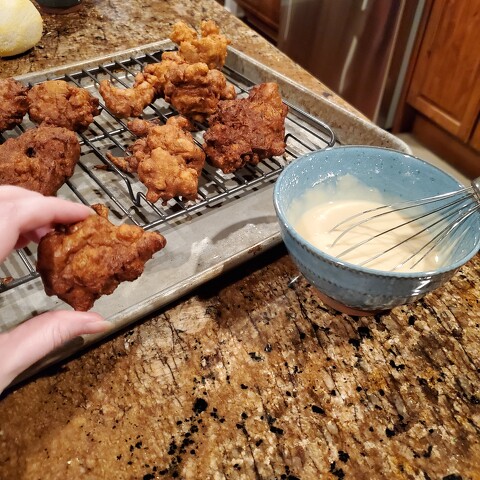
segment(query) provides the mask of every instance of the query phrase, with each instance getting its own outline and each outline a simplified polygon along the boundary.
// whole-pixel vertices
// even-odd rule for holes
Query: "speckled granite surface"
[[[318,301],[314,290],[302,279],[289,289],[288,282],[298,271],[280,246],[202,288],[198,292],[5,395],[0,402],[0,479],[143,479],[162,478],[205,479],[268,479],[405,478],[458,480],[480,478],[480,263],[478,255],[445,286],[414,305],[367,319],[338,314]],[[0,62],[0,76],[17,75],[166,38],[172,23],[180,17],[194,24],[203,18],[214,18],[230,31],[235,47],[289,75],[318,93],[326,91],[321,84],[286,59],[212,1],[91,1],[84,1],[80,11],[64,17],[45,16],[46,32],[41,44],[26,56]]]
[[[168,38],[172,25],[180,19],[196,26],[204,19],[215,19],[228,34],[232,41],[232,45],[254,58],[285,74],[313,91],[333,93],[320,82],[265,41],[260,35],[248,28],[239,20],[213,0],[162,0],[154,2],[142,0],[123,1],[119,0],[83,0],[81,8],[74,13],[66,15],[55,15],[43,14],[44,24],[44,36],[35,48],[23,55],[10,59],[0,59],[0,77],[16,76],[49,68],[53,66],[76,62]],[[335,96],[336,100],[348,108],[348,104]]]

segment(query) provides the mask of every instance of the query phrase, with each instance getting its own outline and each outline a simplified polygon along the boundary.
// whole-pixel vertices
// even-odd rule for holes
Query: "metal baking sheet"
[[[338,143],[386,146],[409,152],[404,143],[375,126],[324,98],[313,94],[291,80],[269,69],[234,49],[230,49],[224,72],[230,82],[234,84],[239,96],[245,96],[252,85],[267,81],[277,81],[284,99],[290,108],[286,124],[287,151],[284,156],[269,159],[255,167],[248,167],[228,176],[207,165],[200,181],[199,198],[194,202],[170,201],[165,205],[146,202],[145,188],[134,175],[127,175],[112,167],[104,155],[108,151],[120,156],[135,139],[123,120],[119,121],[104,108],[89,129],[80,135],[82,147],[81,159],[72,178],[57,194],[61,197],[90,204],[104,202],[111,210],[110,218],[113,223],[132,223],[161,233],[167,238],[167,246],[147,263],[144,274],[136,281],[123,283],[113,293],[98,300],[93,309],[113,324],[110,334],[157,310],[209,280],[281,241],[272,200],[273,185],[283,167],[302,154]],[[44,311],[71,308],[55,297],[46,297],[41,280],[35,272],[36,252],[34,244],[11,255],[0,268],[0,277],[13,279],[0,288],[0,331],[4,331]],[[97,89],[99,80],[106,78],[126,87],[132,85],[134,76],[147,63],[159,61],[162,51],[175,47],[168,40],[74,65],[16,78],[25,83],[33,84],[49,79],[64,79],[89,90],[102,101]],[[102,339],[104,335],[91,335],[76,339],[40,362],[24,374],[23,378]],[[177,113],[160,98],[145,110],[144,119],[159,118],[163,121]],[[26,119],[20,127],[2,135],[2,141],[34,126]],[[195,140],[201,145],[205,125],[198,125]]]

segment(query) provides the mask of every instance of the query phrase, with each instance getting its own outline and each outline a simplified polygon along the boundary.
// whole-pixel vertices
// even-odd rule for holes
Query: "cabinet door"
[[[475,124],[480,107],[480,0],[435,0],[422,44],[409,91],[407,102],[434,122],[464,142],[468,141]]]

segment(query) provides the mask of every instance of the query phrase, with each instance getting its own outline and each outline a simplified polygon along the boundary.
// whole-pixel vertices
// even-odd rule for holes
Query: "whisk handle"
[[[480,177],[478,177],[472,181],[471,184],[472,186],[478,201],[480,202]]]

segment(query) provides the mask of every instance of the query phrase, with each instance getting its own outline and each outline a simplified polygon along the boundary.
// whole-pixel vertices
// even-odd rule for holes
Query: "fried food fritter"
[[[165,201],[177,196],[181,197],[186,200],[193,200],[197,197],[198,185],[198,178],[205,162],[205,155],[201,148],[196,145],[190,132],[191,124],[185,117],[170,117],[165,125],[156,125],[150,122],[138,119],[129,122],[128,127],[143,138],[138,138],[129,149],[133,155],[123,158],[114,156],[107,152],[107,157],[122,170],[132,173],[137,172],[140,180],[147,188],[146,198],[151,202],[155,202],[161,199]]]
[[[285,129],[285,119],[289,108],[283,103],[276,83],[271,82],[257,85],[251,89],[247,98],[219,101],[217,112],[210,117],[209,121],[210,125],[204,136],[204,150],[207,155],[207,161],[225,173],[230,173],[242,167],[247,163],[255,165],[261,160],[270,156],[283,154],[286,146],[284,141]]]
[[[141,115],[146,106],[154,100],[156,92],[158,81],[156,77],[147,73],[140,73],[136,75],[133,87],[129,88],[118,88],[113,86],[109,80],[102,80],[100,83],[99,91],[105,102],[106,107],[115,115],[120,118],[137,117]]]
[[[178,52],[164,52],[162,55],[162,61],[157,63],[149,64],[144,67],[143,71],[136,75],[133,87],[129,88],[118,88],[113,86],[110,81],[105,79],[100,82],[99,92],[104,99],[106,107],[115,115],[120,118],[139,117],[147,105],[151,103],[155,98],[163,95],[166,82],[166,75],[173,67],[185,62]]]
[[[198,37],[197,32],[183,21],[178,22],[174,25],[170,36],[171,40],[179,45],[179,54],[190,64],[201,62],[207,64],[210,69],[221,69],[224,65],[227,53],[227,46],[231,43],[229,39],[220,33],[219,27],[211,20],[201,22],[201,37]]]
[[[153,75],[156,79],[155,87],[156,89],[156,94],[159,96],[163,95],[166,82],[166,76],[169,71],[176,66],[187,62],[180,56],[178,52],[174,51],[168,51],[163,53],[161,58],[161,62],[156,63],[148,64],[144,67],[143,72],[147,74]]]
[[[11,129],[20,124],[28,109],[27,94],[28,88],[21,83],[12,78],[5,79],[0,79],[0,132]]]
[[[80,156],[80,145],[75,133],[65,128],[43,124],[38,127],[28,130],[18,137],[8,139],[0,147],[0,184],[17,186],[41,193],[47,196],[53,196],[66,180],[72,176],[77,162]]]
[[[37,123],[46,122],[58,126],[67,128],[74,131],[84,131],[93,121],[94,116],[100,114],[98,109],[99,103],[98,99],[92,96],[87,90],[68,83],[62,80],[51,80],[33,86],[28,93],[29,115],[31,120]]]
[[[235,99],[235,88],[227,83],[224,77],[219,71],[224,65],[230,40],[220,33],[217,25],[212,21],[205,21],[200,24],[202,35],[199,39],[196,31],[183,22],[177,22],[172,29],[171,39],[179,45],[179,50],[163,52],[161,62],[146,65],[141,73],[137,74],[133,87],[125,89],[116,88],[107,80],[101,80],[99,91],[105,102],[106,107],[119,118],[136,117],[141,115],[145,107],[157,97],[165,96],[166,101],[172,104],[181,114],[201,120],[214,111],[219,99]],[[213,70],[211,75],[203,70]]]
[[[108,209],[102,205],[92,206],[97,213],[80,222],[70,225],[57,225],[54,230],[43,237],[39,243],[37,269],[41,276],[47,296],[56,295],[76,310],[87,311],[92,308],[95,301],[102,296],[111,294],[121,282],[135,280],[143,273],[145,264],[152,256],[166,245],[166,240],[160,233],[146,232],[139,226],[127,225],[116,226],[108,220]]]
[[[199,121],[202,121],[216,110],[219,100],[224,99],[233,99],[236,95],[235,89],[232,84],[227,84],[225,77],[219,70],[210,70],[206,63],[196,63],[192,64],[179,64],[172,67],[167,73],[165,77],[166,81],[164,89],[165,101],[169,102],[180,114]]]
[[[160,126],[164,125],[159,118],[155,118],[157,119],[147,121],[147,120],[138,119],[134,119],[128,122],[128,129],[138,137],[146,137],[151,129],[156,126]],[[192,125],[189,124],[184,127],[189,131]],[[183,120],[178,120],[180,127],[182,124]],[[171,119],[171,124],[173,121]]]

